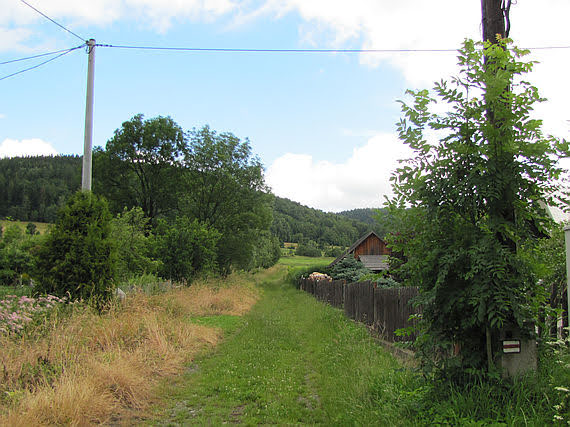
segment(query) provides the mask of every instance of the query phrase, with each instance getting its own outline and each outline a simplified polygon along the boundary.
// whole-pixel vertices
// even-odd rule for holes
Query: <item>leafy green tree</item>
[[[111,200],[113,211],[119,213],[125,208],[141,207],[147,217],[154,221],[157,217],[168,213],[177,207],[177,202],[180,186],[180,172],[179,161],[185,149],[184,132],[170,117],[158,117],[145,120],[142,114],[138,114],[128,121],[124,122],[107,143],[105,151],[99,148],[94,151],[94,183],[95,191]]]
[[[217,243],[221,236],[219,232],[213,228],[201,223],[196,219],[191,219],[187,217],[179,217],[170,225],[165,220],[160,221],[156,231],[156,241],[155,246],[156,256],[161,262],[159,273],[162,277],[188,283],[199,274],[207,274],[217,270]]]
[[[402,252],[407,261],[400,273],[409,284],[420,287],[427,332],[433,342],[459,344],[461,350],[458,362],[462,368],[493,369],[494,339],[505,324],[516,324],[531,335],[532,329],[526,322],[536,318],[536,285],[529,267],[514,249],[533,237],[549,221],[542,205],[553,202],[549,196],[561,171],[556,165],[557,158],[568,145],[550,137],[545,137],[540,130],[541,122],[530,117],[533,104],[542,100],[536,88],[521,78],[533,65],[519,60],[526,52],[510,46],[504,41],[494,45],[466,41],[458,56],[462,74],[450,82],[441,81],[434,86],[435,95],[449,106],[446,114],[433,114],[429,108],[435,100],[427,90],[408,91],[414,100],[411,105],[402,102],[403,119],[397,124],[400,137],[416,154],[395,174],[393,187],[396,197],[391,203],[395,213],[400,213],[402,222],[401,234],[390,238],[393,251]],[[425,132],[429,129],[441,137],[435,141]]]
[[[318,248],[317,243],[310,239],[309,241],[298,244],[296,251],[296,255],[302,256],[313,257],[318,257],[322,256],[322,251]]]
[[[135,276],[146,274],[155,274],[159,267],[159,262],[151,257],[153,237],[149,230],[150,226],[149,221],[140,207],[136,207],[129,210],[125,209],[124,211],[111,221],[111,238],[114,243],[117,256],[116,275],[119,280],[125,280]]]
[[[188,134],[189,146],[184,161],[185,185],[183,189],[185,193],[180,210],[186,215],[221,232],[218,249],[218,265],[223,272],[228,272],[232,265],[238,268],[247,268],[251,265],[254,248],[258,233],[269,228],[272,218],[272,198],[264,181],[262,164],[258,158],[252,155],[251,148],[248,140],[242,141],[231,133],[217,133],[206,126],[198,130],[195,129]]]
[[[281,255],[281,249],[279,239],[268,231],[261,231],[258,235],[256,241],[253,246],[253,256],[252,256],[250,268],[268,268],[274,265],[278,262]]]
[[[37,283],[35,292],[53,294],[61,297],[68,295],[74,299],[90,300],[99,308],[112,297],[114,289],[114,269],[115,265],[114,244],[111,237],[111,216],[107,203],[104,199],[89,192],[78,192],[71,197],[60,211],[56,224],[46,237],[45,244],[38,249],[36,264],[37,270],[35,276]]]

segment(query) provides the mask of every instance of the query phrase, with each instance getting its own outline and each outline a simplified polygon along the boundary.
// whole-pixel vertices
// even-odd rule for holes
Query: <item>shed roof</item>
[[[388,255],[359,255],[359,259],[365,267],[372,271],[376,271],[387,270],[389,269],[389,265],[388,261],[389,257]]]

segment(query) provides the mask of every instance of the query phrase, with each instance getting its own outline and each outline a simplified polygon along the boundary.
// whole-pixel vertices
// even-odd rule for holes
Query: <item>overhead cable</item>
[[[427,53],[450,52],[457,52],[459,49],[365,49],[274,49],[250,48],[208,48],[186,47],[151,46],[131,45],[96,44],[96,46],[101,47],[136,50],[178,51],[201,52],[218,52],[251,53]],[[540,46],[536,47],[526,48],[530,50],[569,49],[570,46]]]
[[[27,57],[11,60],[0,62],[0,65],[4,65],[17,62],[33,59],[46,56],[54,55],[68,50],[70,49],[61,49],[61,50],[50,52],[45,53]]]
[[[85,44],[82,44],[82,45],[69,49],[66,50],[62,53],[54,57],[47,60],[36,65],[19,71],[2,77],[1,76],[0,81],[4,80],[17,75],[37,68],[57,59],[73,51],[81,48],[85,46]]]
[[[82,37],[77,34],[51,18],[30,4],[24,0],[19,0],[23,3],[53,23],[69,33],[76,37],[82,41],[86,41],[87,39]]]
[[[207,48],[185,47],[171,47],[149,46],[123,45],[99,44],[95,45],[99,47],[103,47],[123,49],[144,50],[156,50],[179,51],[204,52],[223,52],[252,53],[381,53],[404,52],[456,52],[458,49],[268,49],[246,48]]]

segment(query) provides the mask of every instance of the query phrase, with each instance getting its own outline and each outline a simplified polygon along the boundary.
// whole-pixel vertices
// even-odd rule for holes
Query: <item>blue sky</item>
[[[408,154],[393,132],[400,113],[396,100],[403,98],[406,88],[431,87],[431,82],[455,73],[455,53],[388,54],[155,52],[97,47],[95,70],[94,145],[105,145],[115,129],[138,112],[146,116],[169,115],[186,130],[207,124],[217,131],[229,131],[242,138],[249,137],[253,150],[266,166],[266,176],[275,193],[314,207],[330,211],[382,205],[382,197],[389,193],[388,178],[398,159]],[[103,44],[221,48],[355,48],[374,49],[423,48],[457,48],[464,37],[480,38],[480,1],[474,0],[458,2],[450,0],[355,1],[293,0],[241,1],[223,0],[94,0],[85,3],[66,0],[28,0],[31,4],[79,35]],[[35,70],[0,81],[0,156],[51,153],[82,153],[83,141],[87,56],[81,48]],[[80,41],[16,0],[0,0],[0,62],[79,45]],[[570,14],[570,2],[563,0],[520,1],[511,9],[512,35],[520,46],[569,46],[570,37],[565,20]],[[570,50],[536,51],[535,58],[542,61],[531,79],[550,100],[537,111],[545,119],[545,131],[567,138],[569,127],[567,70]],[[36,60],[0,65],[0,78],[40,61]]]

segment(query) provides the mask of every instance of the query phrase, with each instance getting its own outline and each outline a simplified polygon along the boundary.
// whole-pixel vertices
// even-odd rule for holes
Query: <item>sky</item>
[[[264,163],[266,180],[275,194],[311,207],[334,212],[365,207],[381,207],[390,190],[389,178],[401,159],[411,154],[397,137],[395,124],[401,116],[398,100],[405,99],[405,89],[432,88],[434,82],[457,74],[456,52],[374,53],[258,53],[157,51],[101,47],[96,47],[93,146],[104,146],[121,124],[141,112],[145,117],[170,116],[185,130],[206,125],[219,132],[230,132],[243,139],[248,138],[253,151]],[[465,38],[481,39],[481,0],[244,0],[91,0],[87,2],[67,0],[29,0],[25,1],[75,34],[62,29],[19,0],[0,0],[0,62],[76,47],[92,37],[99,44],[165,47],[280,49],[458,49]],[[33,70],[0,80],[0,157],[59,154],[83,154],[87,60],[86,50],[82,47]],[[534,49],[528,59],[540,61],[528,78],[548,100],[536,109],[536,116],[544,120],[544,132],[568,139],[570,131],[568,68],[570,64],[570,49]],[[570,0],[517,0],[511,8],[511,37],[520,48],[570,46],[570,32],[567,28]],[[48,60],[56,55],[0,65],[0,78]]]

